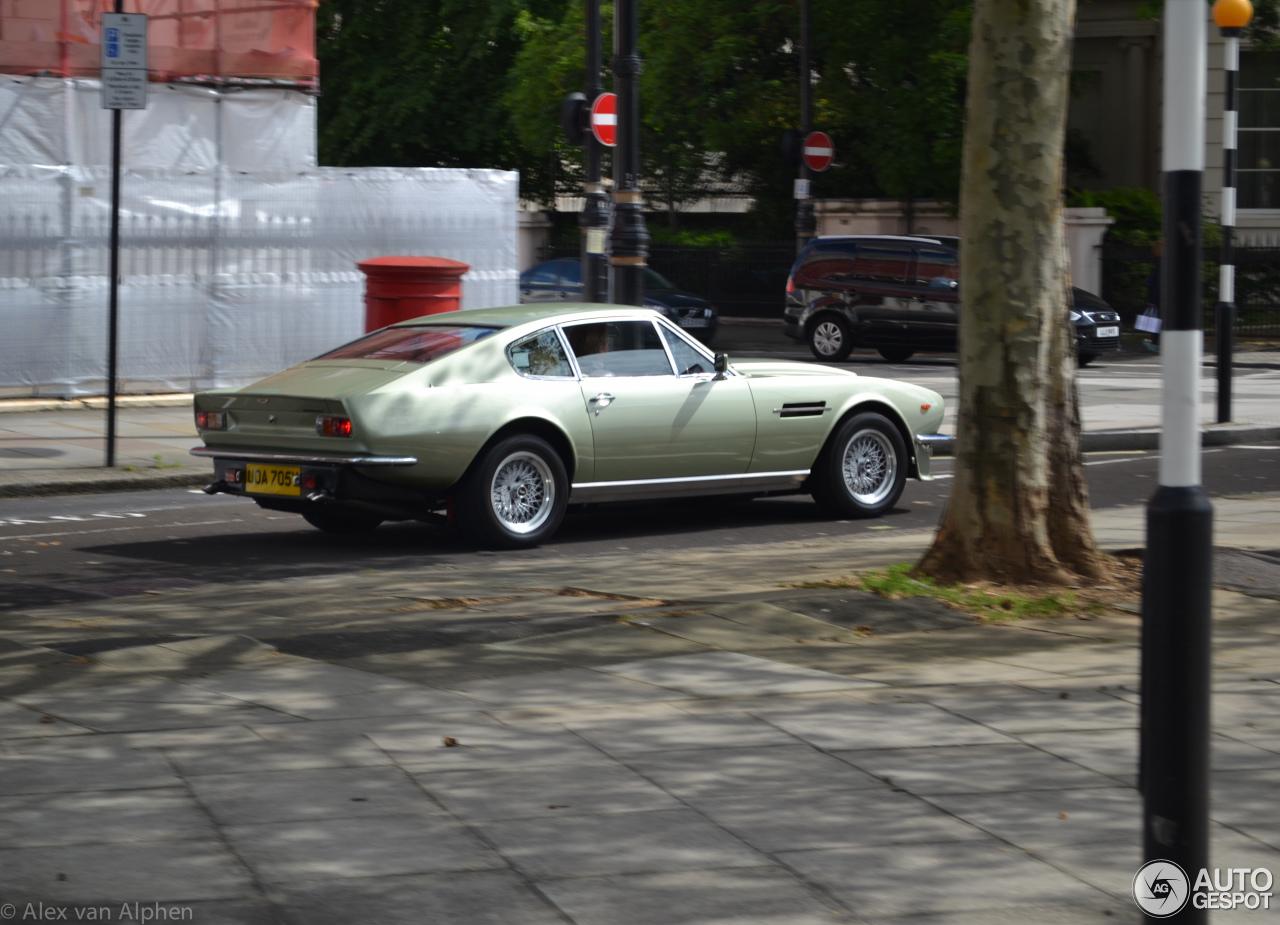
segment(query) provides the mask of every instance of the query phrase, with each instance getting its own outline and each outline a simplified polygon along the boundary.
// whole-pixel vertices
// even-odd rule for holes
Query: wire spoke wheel
[[[869,506],[877,505],[895,490],[897,480],[898,456],[888,438],[880,430],[868,428],[856,431],[846,444],[841,461],[842,476],[846,487],[851,496],[861,504]]]
[[[555,481],[546,462],[536,454],[520,450],[508,456],[497,466],[490,487],[490,499],[495,517],[506,530],[516,534],[526,534],[535,531],[544,524],[551,515],[555,505]]]

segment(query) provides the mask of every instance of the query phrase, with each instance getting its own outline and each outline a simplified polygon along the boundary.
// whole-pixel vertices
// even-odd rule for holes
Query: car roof
[[[443,313],[399,322],[396,326],[421,326],[425,324],[435,324],[509,327],[533,321],[560,318],[570,319],[574,316],[604,311],[630,311],[654,313],[654,310],[637,306],[590,303],[567,305],[560,303],[532,303]]]
[[[882,240],[903,241],[919,243],[944,244],[941,240],[930,237],[911,235],[864,234],[850,234],[846,235],[822,235],[814,238],[815,243],[823,242],[849,240]]]

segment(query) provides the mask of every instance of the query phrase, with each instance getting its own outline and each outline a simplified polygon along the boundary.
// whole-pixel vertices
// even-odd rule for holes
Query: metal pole
[[[1233,236],[1236,213],[1236,189],[1238,101],[1239,43],[1240,27],[1225,27],[1220,30],[1225,40],[1224,55],[1225,100],[1223,118],[1223,184],[1221,213],[1222,235],[1220,266],[1219,301],[1215,309],[1217,398],[1217,423],[1228,423],[1232,416],[1232,369],[1236,315],[1234,297],[1235,269],[1233,251]]]
[[[603,188],[601,163],[603,147],[589,131],[585,140],[585,157],[584,208],[580,218],[582,233],[582,257],[583,301],[590,303],[606,302],[608,296],[608,262],[605,245],[609,218],[608,200]],[[586,53],[585,90],[588,106],[603,92],[601,75],[602,49],[600,10],[599,0],[585,0]]]
[[[803,157],[803,140],[812,132],[810,47],[811,43],[811,0],[801,0],[800,61],[799,76],[801,136],[802,155],[798,169],[798,179],[805,181],[811,179],[811,174]],[[797,200],[797,211],[795,223],[797,254],[804,249],[816,232],[816,222],[812,201],[806,197]]]
[[[1200,288],[1202,248],[1200,218],[1206,103],[1206,21],[1202,4],[1177,1],[1164,6],[1163,191],[1162,331],[1163,399],[1159,489],[1148,504],[1146,561],[1143,580],[1141,773],[1144,861],[1165,860],[1177,863],[1192,881],[1208,863],[1208,815],[1211,643],[1212,507],[1200,486],[1199,381],[1203,347]],[[1205,924],[1208,912],[1188,903],[1168,921]]]
[[[642,61],[638,54],[638,0],[617,0],[615,7],[614,51],[613,68],[617,98],[617,144],[614,154],[614,218],[610,234],[611,302],[615,304],[643,305],[643,276],[647,261],[649,236],[644,221],[640,188],[639,132],[639,77],[642,71]]]
[[[120,174],[122,110],[112,109],[112,173],[109,280],[108,362],[107,367],[107,407],[105,465],[109,469],[115,466],[116,432],[116,410],[118,342],[119,234],[120,212]],[[123,0],[115,0],[115,13],[123,13]]]

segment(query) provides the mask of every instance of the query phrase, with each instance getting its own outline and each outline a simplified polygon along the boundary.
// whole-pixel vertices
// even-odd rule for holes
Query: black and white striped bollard
[[[1161,859],[1175,862],[1192,877],[1208,863],[1211,594],[1213,509],[1200,486],[1199,384],[1203,350],[1201,295],[1201,198],[1206,114],[1207,26],[1204,6],[1194,0],[1171,0],[1164,5],[1163,193],[1162,330],[1163,401],[1159,487],[1148,506],[1142,613],[1142,768],[1144,861]],[[1168,921],[1205,923],[1208,913],[1189,904]]]

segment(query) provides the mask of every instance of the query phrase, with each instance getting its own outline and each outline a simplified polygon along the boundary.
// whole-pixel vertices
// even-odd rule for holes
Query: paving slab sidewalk
[[[120,910],[125,902],[189,909],[188,922],[374,923],[378,921],[598,925],[880,923],[1071,923],[1139,921],[1127,889],[1139,862],[1139,798],[1132,786],[1137,747],[1138,621],[1132,613],[997,625],[959,621],[927,604],[792,587],[797,577],[816,580],[919,555],[930,534],[907,533],[773,544],[716,553],[715,570],[688,551],[522,561],[496,556],[473,570],[404,572],[211,588],[12,613],[0,639],[0,903]],[[1280,582],[1274,598],[1216,591],[1214,865],[1280,870],[1274,795],[1280,773]],[[574,613],[594,625],[526,639],[359,654],[335,664],[288,653],[312,632],[394,618],[441,626],[473,614],[520,619]],[[1218,542],[1258,553],[1280,548],[1280,497],[1218,500]],[[1142,508],[1098,514],[1097,534],[1111,549],[1136,544]],[[407,604],[477,600],[471,607],[404,612]],[[109,647],[147,626],[155,644]],[[1214,922],[1266,921],[1265,915],[1215,912]],[[88,656],[68,657],[57,649],[75,639]],[[870,637],[848,632],[863,621],[877,623]]]

